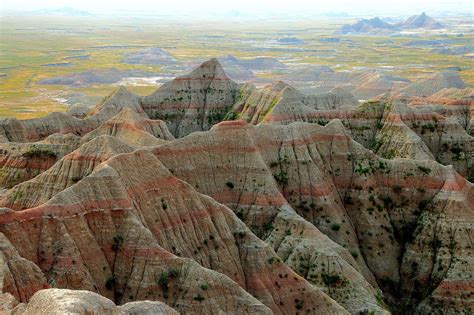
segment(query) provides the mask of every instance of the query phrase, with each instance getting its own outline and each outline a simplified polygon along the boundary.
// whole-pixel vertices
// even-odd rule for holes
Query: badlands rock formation
[[[210,60],[189,74],[165,84],[150,96],[140,98],[121,87],[81,119],[64,114],[26,121],[3,120],[0,157],[0,312],[8,314],[179,314],[380,314],[473,313],[474,305],[472,297],[474,266],[471,242],[474,218],[473,161],[473,138],[469,133],[472,117],[468,90],[450,90],[435,95],[403,98],[395,93],[361,105],[344,89],[309,96],[280,81],[262,88],[230,81],[216,60]]]
[[[200,131],[207,130],[214,124],[222,120],[234,103],[238,89],[238,84],[228,78],[217,59],[212,59],[204,63],[189,74],[175,79],[161,86],[157,91],[141,100],[142,107],[149,117],[156,119],[161,119],[166,121],[170,130],[174,136],[179,137],[186,135],[194,131]]]

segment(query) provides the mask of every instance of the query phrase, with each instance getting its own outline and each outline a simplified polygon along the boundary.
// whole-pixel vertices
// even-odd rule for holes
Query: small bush
[[[199,301],[200,302],[204,300],[205,300],[205,298],[199,294],[193,298],[195,301]]]
[[[113,237],[113,242],[112,249],[115,253],[116,252],[120,249],[120,247],[123,243],[124,239],[122,235],[118,234]]]
[[[208,283],[204,283],[200,285],[200,288],[203,290],[207,290],[209,287]]]
[[[400,194],[402,191],[402,187],[399,185],[394,185],[392,188],[395,193]]]
[[[331,229],[335,231],[339,231],[341,227],[342,226],[338,223],[335,223],[331,224]]]
[[[299,310],[303,309],[304,301],[304,300],[295,299],[295,308]]]
[[[169,275],[167,271],[163,271],[161,274],[159,280],[158,278],[158,283],[162,289],[163,291],[167,291],[169,287],[168,288],[169,280]]]
[[[165,211],[168,207],[168,206],[165,200],[163,199],[165,198],[161,198],[162,209],[163,208]]]
[[[271,163],[270,161],[270,167],[272,168],[277,166],[280,164],[276,161],[272,161]]]
[[[234,187],[234,184],[232,182],[228,181],[227,183],[226,181],[226,186],[231,189],[235,188]]]
[[[342,283],[342,278],[337,274],[330,274],[326,273],[321,275],[324,283],[328,286],[334,286],[339,284]]]
[[[112,290],[114,288],[116,280],[115,277],[109,277],[106,281],[105,285],[108,290]]]
[[[276,174],[274,174],[274,177],[278,184],[283,185],[287,185],[288,183],[288,176],[286,172],[281,171],[280,173]]]
[[[34,157],[50,157],[55,158],[57,157],[56,153],[49,149],[45,148],[39,148],[35,146],[32,146],[26,151],[22,154],[25,157],[31,158]]]
[[[431,173],[431,169],[427,167],[419,166],[418,165],[418,169],[423,173],[427,175],[429,175]]]
[[[429,200],[421,200],[418,205],[418,209],[420,210],[424,210],[428,205],[429,204]]]

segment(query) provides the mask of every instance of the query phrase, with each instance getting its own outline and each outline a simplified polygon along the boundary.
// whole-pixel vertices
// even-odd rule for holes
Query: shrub
[[[207,290],[209,287],[208,283],[204,283],[200,285],[200,288],[203,290]]]
[[[116,280],[115,277],[111,276],[113,277],[109,277],[106,281],[105,285],[108,290],[112,290],[114,288]]]
[[[124,240],[123,236],[119,234],[118,234],[113,237],[113,241],[112,250],[115,252],[117,252],[122,244]]]
[[[33,147],[27,148],[29,149],[22,154],[25,157],[31,158],[32,157],[50,157],[55,158],[57,157],[56,153],[51,150],[47,148],[39,148],[35,146],[31,146]]]
[[[424,210],[428,205],[429,204],[429,200],[423,199],[425,200],[421,200],[418,205],[418,209],[420,210]]]
[[[199,294],[193,298],[195,301],[199,301],[200,302],[204,300],[205,300],[205,298]]]
[[[269,257],[268,262],[269,264],[278,263],[282,262],[281,261],[280,257],[275,256],[270,258]]]
[[[317,124],[320,124],[318,125],[324,126],[328,124],[328,121],[324,119],[318,119]]]
[[[304,300],[295,299],[295,307],[296,309],[300,310],[302,309],[304,304]]]
[[[420,166],[418,166],[418,169],[422,172],[427,175],[431,173],[431,169],[426,167]]]
[[[163,199],[165,198],[161,198],[162,209],[163,208],[165,211],[168,207],[168,206],[165,200]]]
[[[357,258],[359,254],[358,255],[358,251],[354,250],[353,251],[352,249],[351,254],[354,258]]]
[[[274,177],[278,184],[283,185],[287,185],[288,183],[288,176],[286,172],[282,171],[280,173],[276,174],[274,174]]]
[[[400,194],[402,191],[402,187],[399,185],[394,185],[392,188],[395,193]]]
[[[323,273],[322,276],[323,282],[328,286],[334,286],[339,284],[342,283],[342,278],[337,274],[333,274]]]
[[[165,291],[166,291],[170,288],[168,287],[169,281],[169,275],[167,271],[163,271],[161,274],[159,280],[158,278],[158,283],[164,292]]]
[[[72,176],[72,181],[75,183],[79,182],[82,178],[83,177],[77,176],[73,177]]]
[[[234,184],[232,182],[228,181],[227,183],[226,181],[226,186],[231,189],[235,188],[234,187]]]
[[[335,231],[339,231],[341,227],[342,226],[338,223],[335,223],[331,224],[331,229]]]

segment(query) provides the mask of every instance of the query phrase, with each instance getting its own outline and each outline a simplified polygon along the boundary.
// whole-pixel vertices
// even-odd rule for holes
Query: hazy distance
[[[83,11],[88,14],[112,15],[121,14],[165,15],[178,16],[186,15],[208,17],[206,16],[225,17],[257,17],[274,16],[286,18],[305,16],[307,17],[324,15],[334,17],[350,15],[383,15],[387,16],[396,15],[410,15],[416,12],[426,12],[432,15],[458,14],[467,15],[474,15],[474,2],[469,0],[406,0],[390,1],[368,0],[354,0],[350,1],[338,0],[329,1],[311,0],[230,0],[225,1],[213,0],[203,0],[199,1],[187,0],[159,1],[137,0],[133,1],[125,0],[106,0],[102,1],[90,0],[69,0],[65,1],[53,0],[40,1],[32,0],[3,0],[0,6],[0,10],[3,15],[21,12],[28,12],[54,10],[64,8],[70,8]]]

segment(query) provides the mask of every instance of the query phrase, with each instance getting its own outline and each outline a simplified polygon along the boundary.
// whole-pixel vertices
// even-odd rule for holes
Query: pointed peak
[[[204,62],[199,66],[191,72],[190,77],[195,78],[208,78],[212,79],[217,78],[222,79],[229,80],[223,69],[221,64],[220,63],[217,58],[213,58]]]

